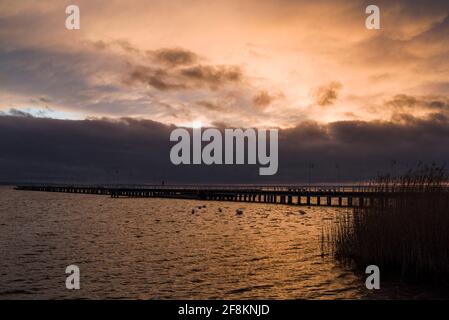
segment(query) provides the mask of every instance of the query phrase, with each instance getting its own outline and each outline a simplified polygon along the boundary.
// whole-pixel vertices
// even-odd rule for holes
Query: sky
[[[338,175],[360,179],[390,167],[392,162],[408,165],[418,161],[445,161],[447,157],[449,102],[449,1],[357,1],[248,0],[204,1],[200,0],[100,1],[17,1],[1,0],[0,5],[0,121],[3,134],[0,138],[0,180],[50,177],[48,162],[61,170],[53,176],[65,179],[70,176],[89,177],[89,168],[102,171],[105,178],[112,167],[123,168],[125,161],[117,159],[127,154],[112,146],[133,148],[140,158],[148,159],[133,135],[136,126],[148,134],[160,138],[160,144],[168,145],[168,135],[160,135],[174,126],[188,126],[199,122],[205,127],[280,128],[280,171],[276,181],[304,180],[309,174],[308,163],[322,163],[317,180],[338,179]],[[106,139],[110,149],[94,148],[90,151],[102,161],[77,164],[68,159],[68,153],[81,158],[86,138],[99,127],[108,126],[113,137],[120,132],[130,141]],[[66,5],[78,4],[81,14],[81,30],[65,29]],[[370,30],[365,27],[365,9],[371,3],[380,7],[381,30]],[[45,149],[35,149],[37,128],[67,139],[38,141]],[[206,179],[206,171],[197,173],[180,173],[188,182]],[[111,168],[100,169],[112,152]],[[10,143],[5,137],[21,140],[20,145]],[[44,160],[51,153],[58,162]],[[230,175],[216,173],[218,181]],[[88,143],[101,143],[94,135]],[[125,180],[137,176],[127,171]],[[150,174],[144,179],[162,179]]]

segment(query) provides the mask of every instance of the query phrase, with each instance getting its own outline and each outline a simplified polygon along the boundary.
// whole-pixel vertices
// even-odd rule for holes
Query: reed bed
[[[354,208],[338,218],[337,223],[330,226],[323,236],[323,246],[333,254],[338,260],[352,264],[363,270],[369,265],[373,264],[379,266],[382,274],[397,277],[403,280],[424,281],[435,281],[449,283],[449,209],[448,174],[443,166],[420,166],[400,176],[394,177],[390,175],[381,176],[371,182],[371,187],[375,190],[377,195],[368,206]]]

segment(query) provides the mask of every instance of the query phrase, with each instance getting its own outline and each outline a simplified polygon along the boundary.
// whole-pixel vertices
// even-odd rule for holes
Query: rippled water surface
[[[363,280],[328,257],[321,257],[320,242],[322,226],[329,223],[346,209],[326,208],[313,208],[265,204],[141,198],[126,198],[114,199],[104,196],[16,191],[5,187],[0,187],[0,298],[128,298],[151,299],[244,299],[248,298],[283,299],[363,298],[366,294]],[[81,290],[65,290],[65,267],[71,264],[79,265],[81,272]],[[245,212],[241,215],[235,215],[238,207]],[[198,209],[192,215],[192,209],[203,205],[207,207]],[[299,214],[300,208],[307,214]]]

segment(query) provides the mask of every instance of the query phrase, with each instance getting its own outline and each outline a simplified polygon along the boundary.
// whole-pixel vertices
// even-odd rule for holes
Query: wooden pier
[[[125,197],[138,198],[168,198],[244,202],[313,206],[330,206],[341,207],[368,206],[379,198],[383,201],[394,196],[394,192],[388,192],[365,186],[300,186],[296,187],[276,186],[127,186],[80,186],[58,185],[22,185],[15,187],[16,190],[29,191],[73,193],[80,194],[103,195],[113,198]]]

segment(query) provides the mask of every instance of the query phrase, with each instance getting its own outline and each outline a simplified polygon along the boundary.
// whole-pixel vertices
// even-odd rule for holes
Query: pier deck
[[[377,199],[383,200],[395,197],[395,192],[380,190],[367,186],[299,186],[295,187],[287,186],[126,186],[86,186],[52,185],[23,185],[15,187],[16,190],[28,191],[55,192],[85,194],[104,195],[113,198],[126,197],[139,198],[169,198],[245,202],[266,203],[292,205],[349,207],[360,206],[368,206]]]

